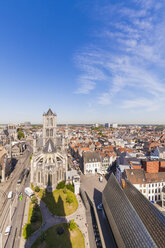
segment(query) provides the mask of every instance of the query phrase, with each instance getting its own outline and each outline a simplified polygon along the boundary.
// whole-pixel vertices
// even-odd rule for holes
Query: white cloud
[[[107,87],[99,93],[98,104],[106,105],[111,104],[113,98],[128,88],[131,88],[135,95],[137,91],[137,97],[132,98],[131,95],[123,95],[119,100],[119,107],[123,104],[123,108],[133,108],[154,109],[159,108],[160,104],[165,104],[164,96],[165,90],[165,83],[162,76],[165,63],[165,50],[164,46],[165,32],[164,28],[165,20],[161,17],[161,13],[157,11],[161,5],[161,10],[165,9],[165,5],[159,0],[134,0],[138,7],[139,8],[127,7],[125,6],[118,8],[118,4],[112,8],[116,13],[116,17],[112,19],[107,17],[106,21],[111,24],[104,24],[103,32],[99,33],[98,37],[105,46],[103,45],[98,48],[94,47],[86,49],[85,52],[80,52],[79,56],[77,56],[77,63],[82,72],[78,80],[80,86],[77,92],[80,93],[91,93],[97,86],[103,82]],[[145,97],[138,97],[139,91]],[[104,5],[105,14],[107,13],[107,9]],[[103,9],[99,10],[104,14],[103,13]]]

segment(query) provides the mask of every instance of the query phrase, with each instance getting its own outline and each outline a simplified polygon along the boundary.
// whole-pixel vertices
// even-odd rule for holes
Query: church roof
[[[124,190],[121,187],[112,173],[103,192],[102,197],[103,206],[117,243],[119,247],[136,248],[150,248],[157,247],[161,248],[165,247],[164,241],[165,229],[165,218],[142,194],[132,185],[127,181]]]
[[[56,151],[56,149],[52,140],[50,138],[46,143],[44,149],[43,147],[43,152],[46,153],[55,153]]]
[[[46,116],[52,116],[52,115],[56,116],[56,113],[52,113],[54,112],[49,108],[49,109],[46,114],[45,112],[43,115]]]

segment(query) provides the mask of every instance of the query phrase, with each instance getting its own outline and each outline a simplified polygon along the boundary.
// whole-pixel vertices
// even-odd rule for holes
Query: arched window
[[[45,185],[47,185],[47,175],[45,175]]]
[[[49,126],[49,118],[47,118],[47,126]]]
[[[40,183],[40,172],[38,172],[38,183]]]
[[[49,129],[46,129],[46,136],[49,137]]]
[[[53,129],[50,129],[50,135],[52,138],[53,134]]]
[[[51,118],[51,126],[53,126],[53,118]]]

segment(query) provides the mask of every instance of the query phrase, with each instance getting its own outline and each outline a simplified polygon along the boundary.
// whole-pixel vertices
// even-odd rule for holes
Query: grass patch
[[[41,235],[34,243],[31,248],[73,248],[85,248],[85,245],[84,238],[80,230],[77,227],[73,230],[75,231],[70,231],[67,222],[66,224],[62,224],[56,225],[50,228],[46,231],[43,233]],[[60,227],[61,227],[64,229],[64,233],[60,235],[57,233],[57,229]]]
[[[29,209],[28,219],[28,223],[23,227],[23,235],[24,239],[28,239],[31,235],[34,232],[38,229],[39,229],[42,223],[42,216],[39,206],[36,204],[32,204],[34,203],[30,202]]]
[[[63,189],[57,189],[52,192],[46,192],[43,190],[41,190],[38,194],[38,195],[46,204],[50,212],[58,216],[64,216],[69,215],[73,213],[77,210],[78,206],[78,203],[75,194],[70,191],[71,190]]]

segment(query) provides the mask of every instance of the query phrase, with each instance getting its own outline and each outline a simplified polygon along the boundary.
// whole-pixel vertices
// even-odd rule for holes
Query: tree
[[[41,244],[45,239],[46,241],[46,233],[42,230],[41,231],[40,238]]]
[[[72,232],[75,228],[76,230],[77,225],[74,221],[74,219],[73,219],[71,220],[70,220],[69,224],[69,228]]]
[[[25,138],[25,136],[21,129],[18,129],[17,133],[18,135],[18,139],[21,140],[23,138]]]
[[[61,181],[60,184],[59,182],[56,188],[57,189],[63,189],[65,186],[65,181]]]
[[[70,204],[73,202],[73,198],[71,194],[67,194],[66,201],[67,202]]]
[[[37,185],[34,190],[36,192],[40,192],[40,189]]]
[[[66,188],[74,193],[74,186],[72,184],[68,184],[67,183]]]
[[[33,204],[36,204],[38,201],[36,196],[32,196],[31,201]]]

